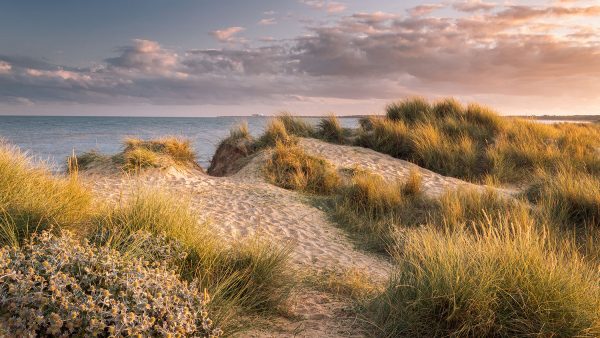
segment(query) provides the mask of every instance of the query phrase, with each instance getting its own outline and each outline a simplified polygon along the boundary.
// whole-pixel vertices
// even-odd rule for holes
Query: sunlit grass
[[[90,192],[82,187],[75,176],[55,177],[45,168],[41,165],[33,164],[30,158],[23,154],[17,149],[5,144],[0,144],[0,233],[0,244],[19,245],[33,233],[52,228],[63,228],[76,229],[84,224],[93,212],[92,199]]]
[[[311,193],[322,194],[328,194],[333,192],[340,184],[340,176],[332,165],[324,159],[305,153],[299,146],[287,145],[278,142],[273,150],[272,155],[266,162],[263,169],[267,178],[274,184],[283,188],[288,189]]]
[[[397,259],[396,270],[386,290],[370,304],[371,315],[384,337],[413,336],[576,336],[594,337],[600,334],[600,291],[598,270],[588,265],[568,242],[555,242],[530,222],[513,221],[509,214],[474,222],[474,228],[484,230],[463,229],[456,231],[440,231],[431,227],[413,232],[407,236]]]

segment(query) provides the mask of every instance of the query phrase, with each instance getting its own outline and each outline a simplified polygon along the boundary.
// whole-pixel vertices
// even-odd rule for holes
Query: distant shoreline
[[[207,116],[136,116],[114,115],[20,115],[0,114],[0,118],[5,117],[17,117],[22,118],[39,117],[50,118],[54,117],[75,118],[158,118],[185,118],[189,119],[202,118],[251,118],[266,119],[276,117],[276,115],[265,115],[261,116],[243,115],[229,115]],[[547,121],[569,121],[592,122],[600,121],[600,115],[499,115],[508,118],[520,118]],[[346,119],[350,118],[353,119],[363,118],[373,116],[384,116],[384,114],[363,114],[359,115],[336,115],[337,118]],[[328,115],[295,115],[293,116],[304,118],[322,118]]]

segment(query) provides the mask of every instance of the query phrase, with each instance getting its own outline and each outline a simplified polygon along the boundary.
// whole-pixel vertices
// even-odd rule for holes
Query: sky
[[[320,115],[332,112],[339,115],[382,113],[387,103],[417,95],[433,100],[451,96],[465,103],[476,102],[490,106],[502,114],[600,114],[600,0],[541,0],[519,1],[465,0],[421,1],[371,0],[219,0],[89,0],[1,0],[0,5],[0,115],[204,116],[270,114],[285,111],[301,115]]]

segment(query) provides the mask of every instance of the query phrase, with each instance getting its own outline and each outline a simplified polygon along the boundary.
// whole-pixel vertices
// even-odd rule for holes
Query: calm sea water
[[[122,149],[122,141],[125,137],[132,136],[147,139],[170,135],[185,137],[192,140],[201,165],[207,167],[219,141],[228,135],[230,128],[243,121],[247,121],[252,135],[258,135],[263,131],[268,119],[264,117],[221,117],[211,118],[207,117],[191,118],[109,117],[42,117],[0,116],[0,137],[17,146],[38,160],[47,161],[54,170],[59,170],[63,167],[66,157],[71,154],[73,150],[77,153],[94,149],[104,153],[112,154],[118,152]],[[358,119],[353,118],[343,118],[339,120],[344,127],[356,127]],[[318,119],[314,118],[306,118],[313,123],[317,123]]]

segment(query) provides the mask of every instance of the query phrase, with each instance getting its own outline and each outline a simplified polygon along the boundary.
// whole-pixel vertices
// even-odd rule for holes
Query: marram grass
[[[292,145],[288,145],[278,142],[272,152],[271,156],[266,162],[263,169],[267,179],[276,185],[286,189],[318,194],[329,194],[335,191],[342,181],[334,166],[322,158],[307,154],[298,146]]]
[[[475,224],[476,228],[484,231],[469,231],[465,229],[444,232],[431,228],[414,231],[407,236],[400,251],[395,270],[385,291],[371,302],[369,309],[375,324],[381,331],[379,335],[386,337],[411,336],[429,336],[523,337],[528,336],[597,337],[600,333],[600,272],[588,265],[568,242],[555,242],[532,224],[514,223],[508,213]]]
[[[5,144],[0,144],[0,244],[18,245],[28,238],[32,233],[52,228],[63,228],[76,229],[84,224],[93,212],[92,197],[89,191],[81,186],[76,176],[55,177],[45,168],[39,164],[34,164],[32,160],[15,148]]]

